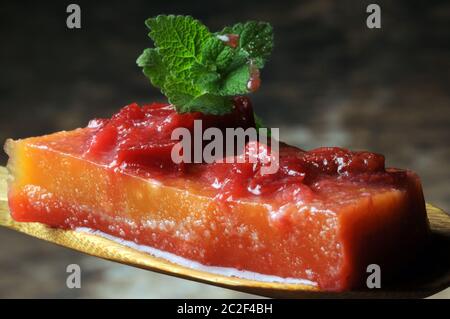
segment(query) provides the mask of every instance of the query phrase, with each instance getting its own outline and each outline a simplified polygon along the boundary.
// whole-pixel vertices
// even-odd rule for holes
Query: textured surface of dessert
[[[210,265],[244,269],[282,277],[313,279],[313,283],[297,280],[295,290],[306,291],[317,290],[316,281],[325,289],[347,290],[354,282],[341,281],[340,276],[360,280],[360,265],[354,263],[352,255],[358,260],[366,260],[365,256],[373,258],[392,258],[393,254],[417,249],[416,242],[424,239],[421,212],[423,201],[419,182],[412,176],[394,181],[382,179],[382,183],[365,178],[363,182],[352,180],[348,184],[339,182],[339,189],[344,196],[343,205],[325,206],[343,199],[340,195],[330,200],[326,192],[318,199],[308,202],[308,198],[301,198],[300,202],[309,203],[305,212],[301,214],[291,212],[288,216],[307,216],[305,220],[286,220],[303,228],[301,233],[315,237],[315,244],[299,237],[294,239],[295,245],[289,248],[290,237],[296,234],[289,226],[265,224],[264,220],[272,214],[270,210],[266,212],[267,205],[278,204],[280,199],[265,196],[261,201],[253,202],[247,198],[230,206],[227,217],[218,210],[210,209],[214,201],[208,202],[208,193],[198,193],[205,185],[192,186],[192,181],[186,184],[184,176],[169,179],[170,183],[168,189],[163,179],[150,176],[147,183],[141,174],[130,171],[122,172],[112,169],[107,165],[83,158],[84,147],[91,136],[95,136],[95,130],[88,128],[6,143],[11,162],[9,166],[13,173],[9,197],[14,218],[19,221],[38,221],[62,228],[90,227],[138,244],[150,246]],[[304,252],[315,251],[314,255],[325,249],[325,253],[318,264]],[[239,229],[242,225],[255,228],[251,231],[243,229],[238,236],[223,235]],[[206,233],[218,239],[218,244],[212,246],[203,239]],[[226,228],[218,231],[209,224],[221,225],[222,217],[231,221],[224,224]],[[298,258],[309,267],[304,269],[292,263],[293,258]],[[259,262],[255,264],[245,262],[248,252]],[[272,258],[266,268],[257,265],[263,264],[268,253]],[[346,232],[333,235],[334,229],[349,227]],[[278,244],[284,246],[285,255],[276,253]],[[369,242],[365,236],[367,232],[372,234],[373,242]],[[331,231],[330,236],[323,236],[321,229]],[[332,248],[342,246],[345,250],[345,254]],[[281,207],[299,199],[287,199]],[[335,269],[341,274],[334,277],[329,275]],[[200,223],[206,216],[218,217]],[[185,232],[187,237],[181,241],[178,235]],[[338,265],[343,262],[348,263],[347,270]],[[270,248],[264,249],[253,249],[255,245]],[[272,238],[278,238],[274,245],[270,246]],[[309,268],[313,277],[306,277]],[[289,279],[280,283],[289,286]],[[126,227],[137,222],[138,227]],[[217,258],[211,252],[221,252]],[[113,211],[127,212],[115,215]],[[324,190],[330,182],[327,178]],[[397,262],[408,259],[396,258]],[[177,189],[182,191],[183,196],[179,195]],[[356,243],[365,243],[361,248]],[[318,210],[312,215],[314,206]],[[352,187],[345,191],[347,184]],[[254,241],[246,241],[247,236]],[[354,216],[346,219],[341,216]]]
[[[26,234],[44,240],[91,255],[131,266],[163,273],[183,278],[268,297],[327,297],[331,296],[352,297],[425,297],[433,294],[448,287],[450,282],[450,259],[448,255],[448,249],[450,245],[450,218],[445,212],[427,203],[427,211],[432,231],[432,241],[431,246],[427,253],[417,265],[410,265],[417,270],[401,279],[397,285],[393,285],[379,290],[347,292],[339,295],[321,292],[311,285],[293,284],[259,281],[230,277],[185,267],[168,261],[163,258],[153,256],[149,254],[126,246],[116,241],[93,234],[72,230],[65,230],[52,228],[40,223],[23,223],[12,220],[8,207],[6,189],[6,182],[8,174],[6,168],[0,166],[0,225]]]

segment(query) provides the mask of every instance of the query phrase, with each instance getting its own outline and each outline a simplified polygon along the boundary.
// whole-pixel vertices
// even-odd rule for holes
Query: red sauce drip
[[[256,67],[252,61],[251,60],[249,64],[250,72],[250,76],[247,85],[249,92],[254,92],[258,90],[260,86],[261,82],[259,69]],[[221,35],[217,37],[222,41],[228,46],[232,48],[236,48],[239,44],[240,36],[236,34],[224,34],[226,35]]]
[[[240,36],[236,34],[227,34],[220,37],[218,38],[221,40],[227,45],[231,47],[231,48],[235,48],[238,47],[240,38]]]
[[[260,76],[260,72],[258,68],[252,63],[254,62],[250,62],[250,67],[249,65],[250,71],[250,76],[249,80],[247,84],[247,87],[250,92],[254,92],[258,90],[260,86],[261,82]]]

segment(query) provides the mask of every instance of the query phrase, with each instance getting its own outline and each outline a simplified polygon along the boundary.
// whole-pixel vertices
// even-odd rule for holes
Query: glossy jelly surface
[[[234,112],[226,116],[205,116],[199,113],[179,114],[168,104],[128,105],[110,119],[93,119],[87,128],[6,142],[6,151],[10,157],[8,166],[13,177],[10,182],[8,196],[12,218],[22,222],[42,222],[54,227],[71,228],[85,227],[174,254],[206,265],[228,267],[286,278],[302,279],[317,283],[323,290],[344,290],[365,285],[367,264],[380,264],[386,278],[415,255],[424,244],[428,231],[423,195],[418,176],[408,171],[384,168],[384,156],[368,152],[352,152],[343,148],[329,147],[306,151],[281,143],[278,151],[279,169],[275,174],[263,174],[261,168],[268,163],[262,160],[273,151],[273,144],[250,141],[232,156],[238,158],[255,151],[261,161],[254,163],[173,163],[169,152],[177,141],[171,139],[172,129],[182,127],[192,131],[195,119],[202,119],[203,128],[255,127],[253,111],[247,98],[237,98]]]
[[[194,136],[194,120],[201,120],[203,131],[212,127],[220,128],[226,138],[225,128],[246,128],[255,127],[255,123],[251,103],[246,97],[235,98],[234,112],[224,116],[204,115],[200,113],[177,114],[172,106],[159,103],[141,106],[130,104],[122,109],[110,119],[96,119],[89,122],[90,135],[83,146],[85,158],[99,162],[113,169],[119,169],[149,177],[182,178],[186,180],[201,181],[202,187],[214,192],[220,192],[229,199],[260,197],[267,197],[271,199],[282,196],[286,197],[286,192],[293,194],[288,200],[309,200],[327,193],[331,195],[341,191],[344,185],[357,188],[367,184],[380,188],[392,186],[402,182],[406,175],[404,171],[394,170],[385,170],[384,156],[369,152],[353,152],[339,147],[324,147],[306,151],[281,143],[278,153],[274,154],[279,160],[279,168],[276,174],[263,174],[261,170],[264,156],[272,152],[270,144],[256,141],[249,141],[243,150],[236,150],[232,163],[174,163],[171,157],[171,151],[179,140],[171,138],[174,129],[182,127],[188,129]],[[256,153],[261,161],[249,162],[249,151]],[[246,156],[241,162],[236,158]]]

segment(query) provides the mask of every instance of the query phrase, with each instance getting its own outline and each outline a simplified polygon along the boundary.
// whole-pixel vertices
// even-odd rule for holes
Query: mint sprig
[[[150,29],[149,36],[154,42],[155,47],[146,49],[137,60],[138,64],[154,86],[159,87],[162,92],[180,113],[198,111],[207,114],[214,114],[218,115],[230,112],[232,108],[232,97],[250,92],[248,84],[252,75],[252,68],[261,69],[270,54],[273,46],[273,35],[272,28],[269,23],[252,21],[225,28],[217,33],[211,33],[205,25],[190,16],[160,15],[154,18],[146,19],[146,25]],[[234,48],[222,40],[229,34],[238,35],[238,43]]]

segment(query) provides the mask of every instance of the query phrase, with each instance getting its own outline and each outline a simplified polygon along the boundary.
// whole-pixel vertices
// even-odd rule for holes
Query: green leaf
[[[244,94],[248,93],[248,84],[250,77],[250,67],[246,64],[244,64],[231,71],[225,76],[223,78],[220,86],[217,93],[220,95],[225,96],[240,94]]]
[[[224,98],[220,96],[209,94],[203,94],[193,99],[185,105],[189,108],[193,108],[198,111],[204,113],[216,115],[222,115],[231,112],[233,105],[232,100],[228,98]]]
[[[209,93],[225,97],[248,93],[247,84],[250,78],[250,69],[247,56],[244,52],[234,49],[224,44],[219,38],[214,37],[205,44],[202,52],[203,62],[205,66],[203,72],[198,73],[201,77],[196,83]]]
[[[168,15],[170,16],[161,15],[154,18],[150,18],[146,20],[146,24],[150,30],[149,35],[153,40],[160,53],[163,57],[164,61],[171,71],[181,71],[186,69],[196,61],[200,61],[200,54],[201,48],[204,43],[211,35],[207,27],[197,20],[189,16],[178,16]]]
[[[258,131],[261,128],[266,128],[267,130],[267,137],[271,137],[271,132],[270,128],[267,127],[261,117],[260,117],[255,113],[254,112],[255,127]]]
[[[163,64],[161,55],[158,53],[157,49],[145,49],[139,57],[136,62],[137,62],[138,66],[143,67],[143,71],[145,75],[149,78],[151,82],[154,86],[161,87],[165,84],[165,77],[167,73],[167,70],[164,64]]]
[[[150,29],[149,36],[154,42],[155,48],[145,49],[137,61],[138,66],[143,68],[144,73],[155,87],[159,87],[169,100],[176,108],[178,112],[189,112],[198,111],[208,114],[223,114],[232,111],[232,97],[249,93],[248,84],[250,77],[250,63],[258,68],[262,67],[272,48],[272,43],[263,43],[263,41],[272,41],[272,28],[266,23],[252,21],[244,24],[238,24],[230,28],[226,28],[222,31],[240,35],[238,48],[233,48],[218,38],[216,33],[211,33],[206,26],[199,21],[189,16],[160,15],[146,20],[146,25]]]
[[[247,52],[250,59],[253,59],[256,65],[261,68],[270,55],[273,48],[273,27],[267,22],[249,21],[245,23],[238,23],[231,27],[226,27],[219,33],[223,35],[228,34],[234,34],[239,35],[239,41],[238,48],[239,48]]]

